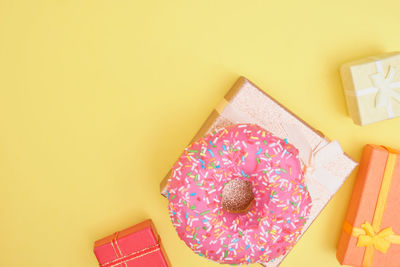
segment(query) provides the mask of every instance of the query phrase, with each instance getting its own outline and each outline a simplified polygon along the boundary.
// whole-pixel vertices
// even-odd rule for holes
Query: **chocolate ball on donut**
[[[228,182],[225,186],[222,192],[222,207],[226,210],[233,213],[243,213],[248,211],[254,199],[254,196],[252,190],[252,185],[250,181],[246,181],[239,178],[237,178]]]

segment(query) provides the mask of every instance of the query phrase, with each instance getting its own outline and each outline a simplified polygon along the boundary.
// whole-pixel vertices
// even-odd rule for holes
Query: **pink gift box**
[[[95,254],[101,267],[169,267],[171,266],[167,257],[159,236],[154,226],[153,222],[149,219],[134,226],[108,236],[95,242],[94,249]]]

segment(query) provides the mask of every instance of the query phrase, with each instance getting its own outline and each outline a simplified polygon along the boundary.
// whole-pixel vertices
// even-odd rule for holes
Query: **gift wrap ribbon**
[[[375,101],[375,107],[380,108],[385,107],[389,118],[393,118],[394,116],[391,101],[392,98],[400,102],[400,93],[394,89],[400,88],[400,82],[393,82],[394,77],[396,73],[396,68],[390,65],[386,76],[383,70],[382,62],[378,60],[375,62],[377,71],[378,72],[370,76],[373,87],[366,88],[361,90],[351,91],[353,90],[347,90],[345,91],[347,95],[356,96],[360,96],[372,94],[376,94]]]
[[[309,143],[299,127],[293,124],[281,125],[287,134],[289,142],[291,142],[299,151],[299,156],[305,167],[304,177],[307,179],[313,179],[319,183],[332,194],[333,194],[337,191],[341,184],[340,180],[324,167],[336,159],[344,153],[340,145],[337,141],[332,141],[325,144],[320,143],[314,147]]]
[[[121,266],[128,267],[127,262],[134,260],[138,258],[142,257],[160,250],[160,241],[159,241],[153,246],[148,247],[131,253],[126,255],[123,255],[119,246],[118,241],[118,236],[119,232],[116,232],[113,239],[111,243],[111,245],[117,257],[117,258],[111,261],[104,263],[100,264],[100,267],[113,267],[121,265]]]
[[[362,228],[354,227],[349,223],[345,221],[343,228],[344,231],[358,239],[357,244],[358,247],[366,247],[362,263],[362,267],[368,267],[372,266],[375,249],[385,254],[392,244],[400,245],[400,235],[396,235],[393,231],[391,226],[381,230],[381,225],[391,184],[396,163],[398,157],[396,153],[389,148],[385,148],[390,152],[387,160],[383,178],[372,222],[372,224],[368,221],[361,225]]]

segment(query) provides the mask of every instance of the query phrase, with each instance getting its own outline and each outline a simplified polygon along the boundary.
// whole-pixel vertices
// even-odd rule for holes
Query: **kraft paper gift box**
[[[359,125],[364,125],[400,116],[400,52],[393,52],[386,54],[344,64],[340,69],[348,110],[350,115],[355,123]]]
[[[274,135],[283,139],[288,137],[288,141],[297,147],[306,173],[306,181],[312,200],[312,207],[310,215],[306,224],[303,229],[303,234],[346,179],[356,165],[356,163],[343,152],[339,144],[335,141],[332,142],[321,133],[310,126],[257,87],[244,77],[240,77],[218,106],[215,108],[194,137],[191,142],[196,140],[217,128],[239,123],[252,123],[257,124],[274,134]],[[168,198],[167,184],[170,174],[169,172],[160,185],[161,194]],[[280,257],[263,265],[269,267],[277,267],[286,255]]]
[[[365,145],[355,185],[340,239],[337,252],[337,257],[340,263],[347,265],[367,267],[371,266],[382,267],[400,267],[400,196],[400,151],[380,146],[372,145]]]
[[[151,220],[147,220],[134,226],[106,237],[95,242],[94,249],[95,254],[101,267],[169,267],[171,266],[165,252],[158,234]]]

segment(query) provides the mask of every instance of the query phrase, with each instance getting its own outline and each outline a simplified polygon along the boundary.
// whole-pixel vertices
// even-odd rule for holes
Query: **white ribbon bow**
[[[376,94],[375,99],[375,108],[386,108],[387,113],[389,119],[394,117],[391,100],[392,98],[400,102],[400,92],[394,89],[400,88],[400,82],[394,82],[393,80],[396,73],[396,68],[390,65],[387,75],[385,75],[381,61],[377,60],[375,63],[377,71],[378,72],[369,76],[371,80],[373,87],[366,88],[361,90],[351,91],[353,90],[346,90],[345,93],[349,95],[357,96],[362,96],[372,94]]]
[[[305,169],[304,172],[305,179],[312,179],[316,181],[328,190],[332,195],[336,192],[342,183],[336,176],[326,169],[326,164],[331,162],[344,153],[338,142],[336,141],[329,142],[325,144],[320,143],[313,148],[301,131],[296,125],[291,124],[287,125],[282,125],[282,126],[287,134],[289,142],[295,146],[299,151],[299,155],[300,159],[303,163]]]
[[[382,68],[378,66],[378,73],[371,75],[370,78],[375,88],[379,89],[376,96],[375,106],[378,108],[382,107],[386,107],[388,111],[389,117],[392,117],[393,115],[390,99],[393,98],[400,102],[400,92],[393,89],[400,87],[397,83],[393,83],[393,79],[396,73],[396,69],[389,64],[389,69],[385,78]]]

